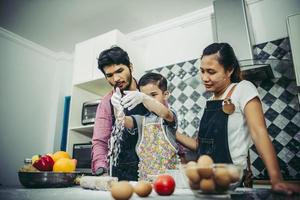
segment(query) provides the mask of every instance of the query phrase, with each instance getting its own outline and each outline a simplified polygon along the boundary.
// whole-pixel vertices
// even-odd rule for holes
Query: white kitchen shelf
[[[105,78],[101,78],[103,79],[99,79],[93,80],[83,83],[75,85],[76,86],[91,93],[101,96],[102,96],[108,92],[112,90],[112,87]]]
[[[81,133],[87,134],[91,134],[93,133],[93,129],[94,125],[92,123],[91,125],[87,125],[74,127],[70,127],[69,131],[70,130],[75,131]]]

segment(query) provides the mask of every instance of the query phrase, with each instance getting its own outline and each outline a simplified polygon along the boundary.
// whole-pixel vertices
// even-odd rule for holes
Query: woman
[[[232,47],[226,43],[213,43],[205,48],[201,58],[200,75],[206,90],[212,92],[213,96],[206,102],[206,107],[200,116],[201,120],[197,141],[181,133],[176,133],[176,139],[184,145],[192,150],[196,150],[199,156],[205,154],[210,155],[216,163],[232,163],[243,166],[246,170],[248,151],[253,141],[257,149],[267,168],[273,190],[287,192],[285,193],[300,192],[300,186],[283,182],[276,156],[274,148],[268,134],[263,113],[262,106],[257,89],[251,82],[241,79],[240,67]]]

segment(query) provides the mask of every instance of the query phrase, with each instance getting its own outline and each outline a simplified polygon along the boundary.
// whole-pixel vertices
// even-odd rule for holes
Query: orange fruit
[[[71,157],[67,152],[63,151],[58,151],[56,152],[51,156],[54,161],[55,162],[62,158],[66,158],[71,159]]]
[[[75,171],[76,167],[76,163],[74,159],[64,158],[62,158],[58,160],[54,163],[53,167],[53,171],[56,172],[71,172]]]

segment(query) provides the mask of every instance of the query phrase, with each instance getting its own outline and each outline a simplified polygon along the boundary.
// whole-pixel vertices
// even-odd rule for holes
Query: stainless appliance
[[[97,108],[98,106],[101,101],[99,98],[98,100],[88,101],[83,103],[82,110],[81,121],[82,125],[94,124]]]
[[[72,157],[77,160],[76,171],[83,173],[90,174],[92,173],[91,168],[91,162],[92,158],[91,157],[92,144],[91,142],[89,143],[82,143],[74,144],[73,147],[73,153]]]
[[[216,0],[213,2],[214,8],[215,21],[216,29],[216,36],[218,42],[226,42],[230,44],[233,48],[239,61],[241,68],[242,73],[244,78],[250,80],[257,80],[270,79],[274,78],[274,74],[271,67],[269,60],[254,60],[253,57],[251,36],[253,35],[250,28],[249,19],[247,15],[247,9],[245,0]]]

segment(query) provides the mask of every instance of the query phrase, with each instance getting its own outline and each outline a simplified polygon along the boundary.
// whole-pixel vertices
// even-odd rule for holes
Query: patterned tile
[[[285,145],[287,149],[288,149],[295,154],[297,154],[300,150],[300,142],[294,139],[292,139],[287,143],[289,144]]]
[[[277,81],[277,85],[281,86],[283,88],[287,88],[287,87],[290,83],[291,82],[290,79],[286,78],[288,77],[283,76]]]
[[[270,106],[276,101],[276,97],[275,97],[272,95],[268,93],[262,98],[262,100],[263,102],[269,106]]]
[[[293,118],[297,113],[297,111],[293,109],[289,106],[287,105],[283,111],[281,113],[283,116],[289,120],[293,119]]]
[[[269,125],[267,129],[268,129],[269,134],[274,138],[278,136],[277,135],[281,132],[281,129],[274,124],[270,124],[272,125]]]
[[[294,154],[286,148],[285,147],[277,154],[280,159],[281,157],[281,161],[282,160],[286,163],[287,163],[293,158],[295,154]]]
[[[292,122],[289,122],[285,128],[283,130],[287,133],[293,137],[299,132],[300,128]]]
[[[291,94],[291,93],[285,90],[279,97],[279,99],[283,101],[287,104],[289,104],[295,96],[296,95]]]
[[[276,141],[277,141],[284,146],[285,146],[291,141],[292,137],[283,131],[281,131],[280,134],[279,134],[275,137]]]
[[[265,113],[265,117],[269,120],[271,121],[275,120],[279,113],[277,112],[271,108]]]
[[[285,116],[279,114],[273,122],[276,126],[278,126],[281,130],[285,128],[289,122],[289,120],[284,117]]]

